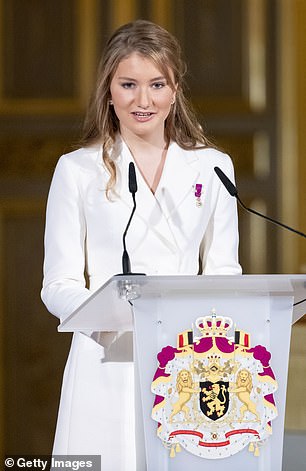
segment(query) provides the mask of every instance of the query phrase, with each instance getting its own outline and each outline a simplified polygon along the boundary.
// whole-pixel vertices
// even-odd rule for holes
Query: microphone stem
[[[133,209],[132,211],[125,230],[123,236],[123,249],[122,262],[123,274],[130,274],[131,272],[131,265],[129,256],[126,247],[126,235],[130,225],[132,219],[136,209],[136,201],[135,194],[133,191],[132,195],[133,201]]]
[[[306,234],[304,234],[304,233],[294,229],[278,221],[276,221],[268,216],[265,215],[256,211],[256,210],[246,207],[244,203],[241,200],[237,194],[236,197],[236,198],[238,202],[245,210],[258,216],[262,217],[276,225],[280,226],[289,230],[292,232],[293,232],[306,238]]]
[[[132,219],[136,209],[136,204],[135,193],[132,193],[133,202],[134,204],[133,209],[132,211],[129,219],[125,230],[123,234],[123,247],[126,252],[126,241],[125,243],[126,235],[128,230]]]
[[[302,303],[306,302],[306,298],[304,299],[294,303],[293,306],[296,306]]]

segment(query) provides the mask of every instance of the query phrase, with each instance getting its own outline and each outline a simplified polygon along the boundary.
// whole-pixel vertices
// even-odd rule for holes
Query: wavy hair
[[[186,72],[186,64],[182,59],[181,48],[176,38],[160,26],[149,21],[143,20],[137,20],[122,26],[114,32],[107,43],[98,68],[96,87],[90,101],[85,120],[81,145],[85,147],[98,142],[102,142],[102,157],[110,176],[107,186],[107,195],[114,190],[116,182],[116,165],[112,152],[117,134],[120,129],[120,124],[112,106],[110,106],[110,87],[112,79],[120,62],[135,52],[151,60],[162,73],[173,90],[176,86],[176,99],[165,122],[165,137],[168,144],[173,140],[184,149],[194,149],[199,146],[206,147],[214,147],[212,143],[205,137],[202,129],[184,93],[184,76]],[[169,70],[173,72],[174,84],[171,76]]]

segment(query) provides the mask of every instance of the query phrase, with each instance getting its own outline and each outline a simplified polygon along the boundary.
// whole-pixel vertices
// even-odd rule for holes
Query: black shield
[[[200,382],[200,407],[204,415],[208,418],[214,421],[223,418],[228,410],[229,404],[229,391],[228,393],[229,382],[220,381],[213,383],[209,381]]]

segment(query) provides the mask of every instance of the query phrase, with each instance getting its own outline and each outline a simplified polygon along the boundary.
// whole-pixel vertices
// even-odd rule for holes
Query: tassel
[[[171,447],[170,454],[170,458],[174,458],[175,456],[175,451],[174,447]]]
[[[256,446],[254,454],[254,456],[258,457],[260,454],[259,448],[260,447]]]
[[[181,452],[181,447],[179,443],[177,443],[176,446],[176,450],[175,450],[177,453]]]
[[[252,441],[249,445],[249,449],[248,447],[250,453],[251,451],[253,454],[254,450],[254,444]]]

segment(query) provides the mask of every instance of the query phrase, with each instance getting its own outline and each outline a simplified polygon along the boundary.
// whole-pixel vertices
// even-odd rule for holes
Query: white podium
[[[297,303],[306,298],[306,275],[263,275],[219,276],[114,276],[59,326],[59,331],[134,331],[134,359],[136,376],[137,471],[181,471],[186,469],[223,471],[225,469],[248,469],[248,471],[281,471],[282,461],[285,409],[291,325],[306,313],[306,303]],[[272,355],[270,363],[278,383],[278,388],[274,395],[278,413],[277,417],[272,424],[273,433],[260,449],[260,455],[255,457],[246,447],[231,456],[219,459],[202,458],[183,449],[173,459],[156,434],[157,424],[151,417],[154,395],[151,391],[151,383],[158,365],[157,354],[166,346],[176,346],[177,334],[191,328],[197,318],[211,314],[214,309],[217,314],[231,318],[235,326],[250,334],[252,346],[263,344]]]

